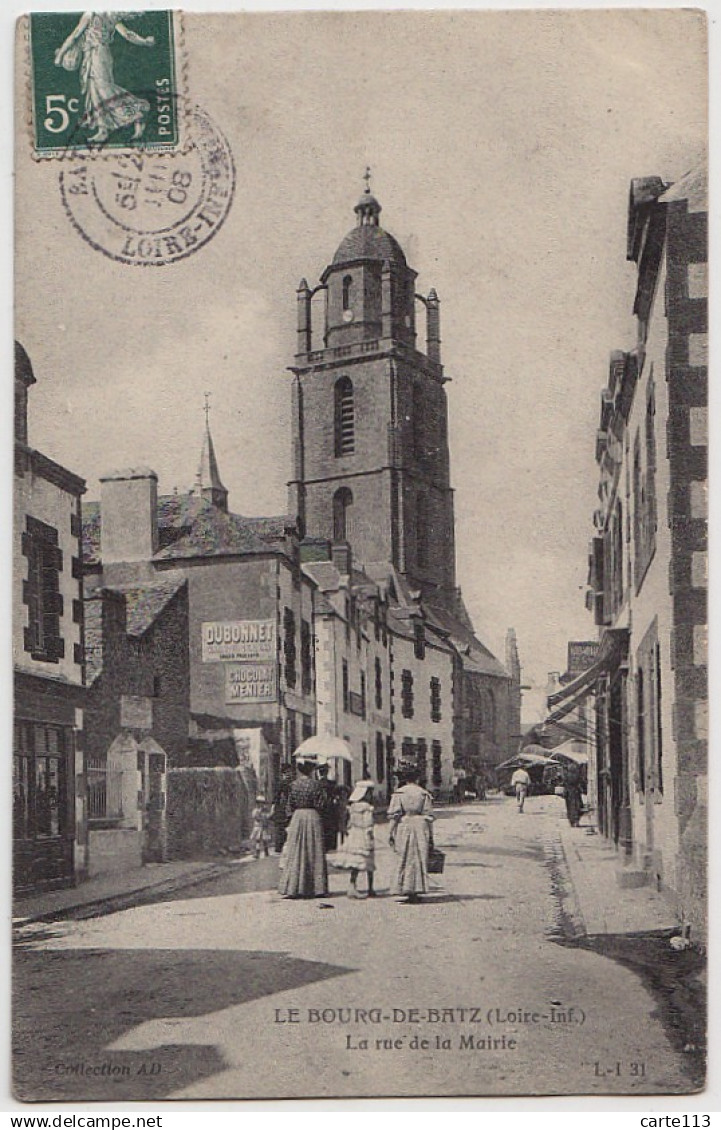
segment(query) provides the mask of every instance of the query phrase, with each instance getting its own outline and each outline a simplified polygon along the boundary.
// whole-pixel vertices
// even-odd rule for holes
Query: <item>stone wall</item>
[[[237,851],[250,833],[250,815],[254,801],[239,770],[228,768],[200,768],[196,769],[170,769],[167,776],[167,859],[200,859],[227,851]]]

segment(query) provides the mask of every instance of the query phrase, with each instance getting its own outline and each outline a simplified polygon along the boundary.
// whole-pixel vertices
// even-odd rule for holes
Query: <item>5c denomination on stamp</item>
[[[73,150],[92,150],[100,146],[105,150],[174,150],[180,143],[176,34],[179,16],[171,11],[137,12],[34,13],[30,17],[29,43],[32,93],[32,131],[35,156],[67,155],[71,137]]]
[[[189,130],[188,144],[182,153],[170,154],[135,152],[109,153],[103,161],[83,160],[77,156],[63,166],[59,178],[61,196],[67,214],[76,230],[89,245],[119,263],[143,266],[163,266],[193,254],[212,239],[223,223],[231,206],[235,183],[234,162],[227,140],[202,110],[194,106],[188,114]]]

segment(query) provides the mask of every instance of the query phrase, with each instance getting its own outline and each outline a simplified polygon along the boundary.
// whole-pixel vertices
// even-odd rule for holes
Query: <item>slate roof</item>
[[[182,574],[164,573],[155,581],[123,586],[113,586],[112,591],[121,593],[125,596],[127,617],[126,626],[127,634],[136,637],[144,635],[168,604],[187,582]]]
[[[124,598],[126,613],[126,634],[138,638],[147,632],[170,602],[186,583],[185,577],[177,571],[170,571],[163,574],[156,580],[130,585],[122,585],[96,589],[86,596],[84,603],[84,630],[87,685],[92,685],[102,672],[104,664],[104,644],[102,628],[103,618],[103,597],[105,593],[116,594]]]
[[[226,534],[238,547],[244,543],[255,548],[236,548],[225,552],[259,552],[261,548],[257,543],[278,548],[296,524],[290,515],[249,517],[233,514],[225,515],[207,499],[195,494],[186,493],[158,496],[158,519],[159,551],[156,559],[165,560],[176,556],[171,552],[163,552],[188,537],[199,519],[205,518],[205,527],[199,527],[192,536],[191,543],[184,545],[182,556],[207,555],[202,547],[210,544],[207,536],[211,527],[216,525],[215,518],[220,515],[217,531],[222,540],[222,519],[228,519]],[[83,561],[86,566],[99,565],[101,561],[101,511],[99,501],[83,502],[82,514],[83,518],[82,542],[83,546]],[[196,545],[196,553],[188,553],[193,540]],[[210,554],[219,555],[216,547]]]
[[[344,237],[333,258],[333,266],[357,260],[368,259],[385,261],[389,260],[402,266],[407,267],[406,257],[400,245],[395,238],[379,226],[369,225],[361,225],[354,228]]]
[[[488,648],[483,645],[469,626],[460,618],[447,610],[436,605],[426,605],[426,611],[429,619],[448,634],[459,653],[464,669],[470,672],[509,678],[508,672]]]
[[[216,557],[268,553],[268,543],[255,533],[251,523],[237,515],[226,514],[212,506],[199,514],[186,533],[178,540],[158,551],[154,557],[154,561],[171,560],[185,560],[200,557]]]

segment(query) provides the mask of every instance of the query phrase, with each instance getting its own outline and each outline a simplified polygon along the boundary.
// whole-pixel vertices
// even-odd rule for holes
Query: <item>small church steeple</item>
[[[206,392],[204,409],[205,413],[205,431],[197,480],[198,494],[214,506],[226,513],[228,509],[228,492],[222,483],[220,476],[209,425],[210,403],[210,393]]]

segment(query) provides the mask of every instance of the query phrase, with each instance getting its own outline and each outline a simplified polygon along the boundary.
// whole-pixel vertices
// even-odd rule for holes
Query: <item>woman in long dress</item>
[[[133,18],[131,13],[105,13],[85,12],[74,29],[55,54],[54,64],[75,70],[71,52],[81,47],[80,83],[85,102],[85,111],[81,120],[82,126],[96,131],[89,141],[104,142],[110,133],[127,126],[134,125],[133,139],[139,139],[142,135],[150,108],[150,103],[126,90],[115,82],[111,45],[116,32],[129,42],[137,46],[151,47],[156,44],[153,36],[143,37],[125,26],[120,17]]]
[[[297,776],[290,788],[288,799],[288,806],[292,814],[288,830],[284,856],[281,862],[283,869],[279,885],[279,893],[286,898],[311,898],[328,895],[328,877],[321,815],[325,804],[325,792],[319,783],[311,777],[316,762],[300,760],[296,762]]]
[[[391,798],[388,810],[388,817],[392,824],[389,841],[396,851],[396,864],[391,886],[391,893],[405,895],[408,902],[419,902],[420,896],[428,890],[428,859],[431,839],[432,797],[418,782],[418,770],[410,769],[401,774],[401,782]]]

